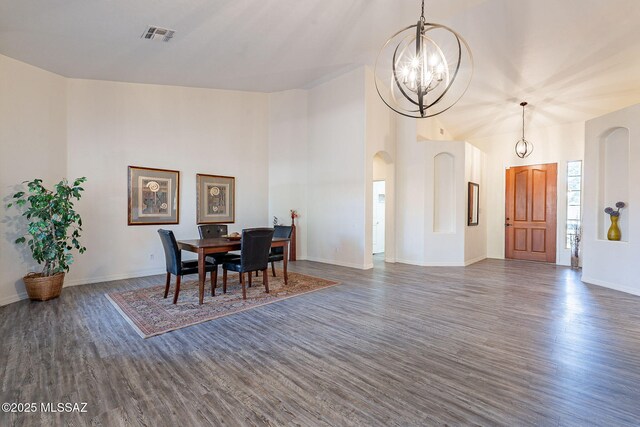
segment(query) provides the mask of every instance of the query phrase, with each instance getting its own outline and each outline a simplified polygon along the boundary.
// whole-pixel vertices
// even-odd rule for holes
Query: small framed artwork
[[[197,174],[197,224],[231,223],[235,222],[235,177],[200,174]]]
[[[468,185],[468,226],[477,226],[479,223],[479,186],[477,183],[469,182]]]
[[[179,171],[133,166],[128,166],[128,225],[146,225],[179,224]]]

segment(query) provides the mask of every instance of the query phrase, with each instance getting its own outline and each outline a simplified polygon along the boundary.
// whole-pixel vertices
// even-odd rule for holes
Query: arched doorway
[[[377,261],[395,262],[395,168],[391,156],[386,151],[379,151],[372,157],[372,173],[368,185],[368,196],[367,229],[367,243],[366,264],[372,265]]]

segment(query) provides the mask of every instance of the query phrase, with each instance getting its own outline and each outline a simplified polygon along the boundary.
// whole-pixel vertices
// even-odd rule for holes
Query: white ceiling
[[[268,92],[306,87],[363,64],[373,64],[379,48],[393,32],[418,20],[419,0],[0,0],[0,53],[68,77]],[[439,117],[459,138],[478,137],[520,131],[520,100],[529,101],[528,126],[547,126],[584,120],[640,101],[640,2],[636,0],[426,0],[427,21],[448,25],[463,35],[473,50],[476,68],[469,91],[456,107]],[[167,44],[139,38],[149,24],[176,30],[176,36]]]

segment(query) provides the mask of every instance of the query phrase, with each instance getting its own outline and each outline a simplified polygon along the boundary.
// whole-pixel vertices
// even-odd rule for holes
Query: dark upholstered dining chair
[[[158,232],[162,242],[165,255],[167,276],[165,289],[164,298],[167,298],[170,286],[171,274],[176,275],[176,288],[173,300],[173,304],[177,304],[180,289],[181,277],[185,275],[198,273],[198,260],[186,261],[182,261],[181,256],[181,251],[178,246],[173,232],[169,230],[159,229]],[[215,286],[217,279],[217,263],[206,262],[205,271],[211,273],[212,295],[215,295]]]
[[[225,224],[209,224],[205,225],[198,225],[199,234],[201,239],[210,238],[217,238],[227,236],[228,232],[228,226]],[[226,261],[230,261],[235,259],[239,257],[239,254],[235,253],[221,252],[219,253],[211,254],[206,256],[206,259],[219,265]]]
[[[248,283],[251,287],[252,276],[251,272],[258,271],[263,271],[263,280],[265,288],[265,292],[269,293],[267,268],[268,264],[269,251],[271,246],[274,233],[274,230],[270,228],[243,229],[242,236],[241,255],[239,259],[234,260],[223,263],[223,293],[226,293],[227,273],[228,270],[235,271],[240,273],[240,281],[242,288],[243,299],[246,299],[246,291],[244,273],[248,273]]]
[[[201,239],[210,238],[214,238],[226,236],[228,233],[228,226],[225,224],[209,224],[205,225],[199,225],[198,228]]]
[[[274,263],[280,261],[284,260],[284,247],[276,247],[271,249],[269,257],[269,262],[271,263],[272,271],[273,276],[276,277]],[[291,226],[276,225],[274,228],[274,238],[291,238],[293,227]]]

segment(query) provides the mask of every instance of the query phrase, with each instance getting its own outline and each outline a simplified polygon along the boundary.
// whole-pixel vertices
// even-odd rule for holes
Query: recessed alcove
[[[640,264],[637,257],[640,252],[640,212],[634,208],[640,203],[640,168],[636,167],[640,160],[640,104],[639,104],[587,121],[585,127],[584,194],[582,263],[583,267],[582,281],[640,295],[640,284],[637,279],[640,275]],[[619,200],[627,204],[621,212],[619,223],[622,241],[609,241],[606,236],[610,223],[609,215],[604,212],[605,207],[614,207]]]
[[[602,240],[607,240],[607,234],[610,224],[610,216],[603,211],[607,207],[615,207],[616,202],[621,201],[627,204],[620,216],[618,224],[622,234],[621,242],[629,241],[629,194],[630,185],[629,172],[630,166],[629,162],[630,156],[630,132],[626,127],[613,127],[602,134],[599,141],[598,190],[598,210],[597,239]]]

